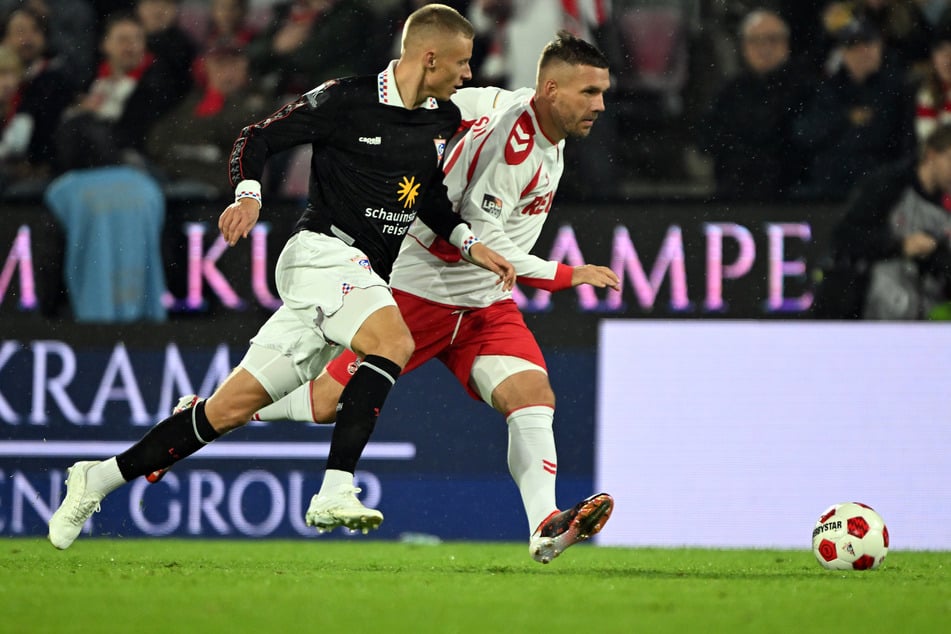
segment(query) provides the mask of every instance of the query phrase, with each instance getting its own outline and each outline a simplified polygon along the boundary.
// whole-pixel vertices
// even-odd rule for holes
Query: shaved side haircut
[[[552,41],[546,45],[541,54],[538,65],[539,72],[556,62],[560,62],[572,65],[582,65],[605,69],[609,68],[609,63],[606,57],[598,48],[584,40],[573,35],[567,31],[561,29]]]

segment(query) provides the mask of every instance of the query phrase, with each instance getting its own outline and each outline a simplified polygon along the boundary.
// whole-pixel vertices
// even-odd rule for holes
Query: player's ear
[[[430,69],[435,68],[435,51],[427,51],[425,55],[425,63],[426,67]]]

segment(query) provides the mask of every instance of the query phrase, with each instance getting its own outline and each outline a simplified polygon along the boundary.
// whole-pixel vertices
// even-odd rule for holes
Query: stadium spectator
[[[78,87],[59,57],[50,57],[48,46],[48,30],[46,20],[32,9],[24,7],[15,10],[8,16],[4,26],[2,44],[17,53],[25,75],[16,97],[16,113],[32,118],[32,127],[27,154],[30,177],[44,178],[48,176],[55,154],[55,131],[63,112],[75,96]]]
[[[133,14],[121,13],[112,16],[105,26],[101,46],[104,57],[94,81],[80,101],[66,112],[57,136],[57,166],[62,172],[71,169],[114,164],[121,161],[141,162],[147,132],[153,123],[182,99],[180,79],[176,70],[147,50],[145,30]]]
[[[43,18],[48,26],[48,34],[49,54],[59,59],[68,70],[68,75],[74,79],[77,86],[82,86],[91,78],[96,59],[96,36],[97,18],[90,0],[0,0],[0,15],[7,15],[15,9],[23,7],[28,8]]]
[[[927,72],[917,90],[916,99],[915,128],[917,139],[920,143],[941,124],[951,123],[951,26],[937,30],[932,38],[931,62]]]
[[[242,47],[250,43],[258,33],[259,29],[248,21],[250,0],[211,0],[209,12],[210,22],[205,42],[213,44],[225,40],[229,40]]]
[[[951,125],[942,124],[923,141],[919,157],[888,166],[870,175],[856,187],[845,214],[833,233],[832,248],[837,268],[850,274],[840,277],[836,288],[823,289],[823,295],[840,304],[838,317],[886,320],[907,320],[926,319],[936,306],[951,299],[951,217],[942,205],[942,198],[951,192]]]
[[[49,522],[49,539],[56,548],[69,548],[104,496],[127,482],[166,468],[195,452],[224,433],[247,423],[256,411],[306,383],[347,346],[367,358],[343,392],[337,417],[352,436],[341,441],[346,445],[366,443],[387,396],[414,348],[413,340],[392,297],[387,281],[400,245],[416,213],[465,255],[498,275],[505,288],[511,288],[516,274],[512,265],[477,239],[453,211],[438,169],[445,143],[461,124],[460,110],[447,101],[469,74],[473,31],[465,18],[445,5],[426,5],[406,21],[403,55],[378,74],[330,80],[311,90],[268,119],[245,127],[237,137],[229,164],[236,199],[218,218],[223,237],[232,246],[252,232],[261,210],[261,176],[269,157],[297,145],[311,144],[314,149],[309,203],[278,259],[275,277],[283,304],[258,331],[240,365],[207,401],[184,403],[126,451],[105,461],[79,461],[70,468],[66,497]],[[331,454],[327,469],[355,470]],[[356,497],[353,487],[340,494]]]
[[[811,96],[813,86],[790,63],[789,29],[780,16],[772,11],[757,10],[748,14],[741,24],[739,36],[745,68],[723,87],[703,117],[697,130],[698,147],[713,157],[717,196],[726,199],[775,200],[785,198],[802,176],[804,159],[793,143],[793,122],[803,111]]]
[[[913,98],[896,65],[883,63],[884,49],[881,35],[875,26],[863,21],[853,21],[837,33],[842,64],[835,73],[820,81],[817,92],[803,114],[794,121],[794,137],[801,148],[812,156],[803,185],[795,189],[794,196],[803,199],[844,200],[855,182],[880,165],[898,160],[910,154],[914,149],[913,116]]]
[[[206,187],[214,187],[222,195],[228,191],[226,171],[221,167],[233,147],[235,134],[250,121],[261,120],[270,110],[270,104],[260,95],[249,91],[249,62],[246,52],[229,41],[223,41],[208,50],[204,55],[207,80],[203,88],[196,88],[184,101],[156,123],[150,132],[147,145],[149,156],[169,180],[196,182]]]
[[[255,39],[259,30],[248,21],[249,0],[212,0],[209,9],[209,20],[206,31],[199,46],[199,53],[194,62],[192,69],[195,82],[203,86],[206,80],[205,71],[205,56],[210,48],[219,46],[224,42],[230,42],[233,46],[244,49]]]
[[[910,70],[926,65],[928,60],[930,36],[932,24],[921,7],[921,0],[837,0],[828,4],[822,14],[822,21],[827,33],[833,40],[837,39],[837,33],[851,22],[860,20],[874,26],[881,34],[886,48],[894,54],[899,64],[904,68]]]
[[[272,22],[252,43],[249,49],[252,65],[252,72],[261,82],[262,89],[280,99],[287,95],[299,94],[329,79],[368,72],[388,43],[384,37],[376,38],[376,13],[362,0],[292,0],[274,6]]]
[[[32,116],[17,112],[17,95],[24,74],[19,57],[10,49],[0,45],[0,195],[5,189],[7,184],[16,177],[18,167],[25,159],[33,128]]]
[[[169,69],[175,83],[171,87],[177,97],[183,97],[190,88],[192,81],[191,69],[197,52],[197,46],[188,33],[178,25],[179,7],[179,0],[137,0],[136,13],[144,29],[146,36],[146,49]]]

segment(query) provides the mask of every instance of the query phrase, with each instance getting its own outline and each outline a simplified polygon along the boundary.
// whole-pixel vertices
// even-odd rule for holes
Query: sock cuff
[[[402,370],[400,366],[394,362],[384,357],[375,355],[369,355],[365,357],[358,370],[366,366],[371,370],[377,372],[387,378],[394,385]]]
[[[512,411],[507,415],[506,420],[510,428],[526,429],[531,428],[551,428],[553,424],[554,408],[546,405],[534,405],[518,408]]]
[[[193,428],[196,438],[203,444],[208,444],[218,438],[220,435],[211,424],[205,413],[205,400],[199,400],[192,409],[192,416],[191,416]]]

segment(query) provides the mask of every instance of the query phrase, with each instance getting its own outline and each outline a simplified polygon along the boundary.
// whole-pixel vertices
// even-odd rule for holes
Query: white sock
[[[353,474],[342,470],[329,469],[325,471],[321,487],[317,495],[330,493],[341,487],[353,487]]]
[[[557,459],[553,430],[553,408],[546,406],[531,406],[515,410],[507,418],[509,434],[508,457],[509,470],[520,492],[528,521],[530,534],[557,508],[555,491]]]
[[[98,492],[105,496],[121,486],[126,482],[119,469],[117,463],[116,458],[113,457],[93,466],[87,471],[86,478],[86,483],[87,489]]]
[[[309,381],[281,399],[259,410],[255,416],[256,420],[268,421],[289,420],[293,421],[314,422],[311,398],[311,382]]]

